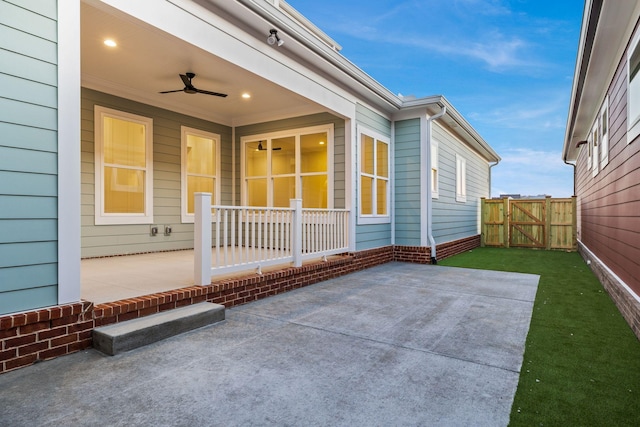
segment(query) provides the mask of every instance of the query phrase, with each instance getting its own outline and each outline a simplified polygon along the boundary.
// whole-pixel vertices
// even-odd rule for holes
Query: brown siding
[[[627,85],[626,52],[621,59],[608,90],[609,102],[609,163],[594,178],[591,170],[587,170],[586,145],[581,151],[577,160],[576,183],[579,223],[578,239],[595,255],[640,296],[640,140],[627,144],[626,136],[627,124]]]

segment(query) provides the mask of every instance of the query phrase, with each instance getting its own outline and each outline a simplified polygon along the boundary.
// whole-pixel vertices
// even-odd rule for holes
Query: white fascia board
[[[585,6],[568,113],[562,156],[565,161],[575,161],[578,153],[575,143],[585,140],[599,111],[620,62],[624,57],[627,46],[640,15],[640,2],[610,2],[599,0],[587,0]]]
[[[490,162],[498,162],[502,159],[479,134],[473,127],[455,108],[443,95],[435,95],[429,97],[414,99],[404,102],[399,112],[393,115],[393,120],[404,120],[438,113],[442,107],[446,106],[446,115],[439,120],[450,125],[454,122],[455,126],[454,131],[460,135],[457,138],[477,152],[486,160]],[[432,114],[429,112],[435,108]]]
[[[255,37],[205,8],[191,1],[179,0],[166,1],[148,0],[131,1],[127,0],[102,0],[103,3],[170,34],[240,67],[261,76],[330,110],[346,117],[353,109],[352,105],[357,100],[354,96],[317,74],[275,49],[266,49],[266,41],[258,41]]]
[[[350,87],[355,88],[354,81],[362,86],[363,91],[359,91],[359,95],[366,97],[375,104],[384,104],[389,111],[396,111],[402,103],[400,98],[370,76],[311,32],[298,22],[269,3],[262,0],[236,0],[267,21],[285,31],[288,37],[297,41],[312,53],[321,57],[329,67],[323,69],[337,79],[342,81]]]

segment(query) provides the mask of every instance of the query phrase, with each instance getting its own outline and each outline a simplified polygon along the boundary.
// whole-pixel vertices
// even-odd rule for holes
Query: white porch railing
[[[295,266],[301,266],[304,259],[323,257],[348,251],[349,212],[344,209],[303,209],[301,200],[292,198],[290,208],[211,206],[211,193],[195,193],[194,251],[194,279],[196,285],[208,285],[213,275],[240,271],[255,268],[260,274],[262,267],[290,262]]]

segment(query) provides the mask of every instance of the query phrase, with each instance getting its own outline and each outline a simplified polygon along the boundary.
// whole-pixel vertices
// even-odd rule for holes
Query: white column
[[[211,193],[194,193],[195,200],[194,239],[194,284],[202,286],[211,284],[212,254],[211,255],[212,242],[212,231],[211,222],[212,218],[211,211]]]
[[[290,207],[294,210],[293,214],[292,233],[292,245],[293,261],[294,267],[298,267],[302,266],[302,199],[290,199]]]

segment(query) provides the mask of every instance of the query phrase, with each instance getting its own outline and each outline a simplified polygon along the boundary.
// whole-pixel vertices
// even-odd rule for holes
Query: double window
[[[220,168],[220,135],[182,126],[181,131],[181,192],[182,196],[181,205],[181,212],[182,222],[194,222],[194,193],[199,192],[212,193],[212,204],[220,204],[220,182],[218,175]]]
[[[243,161],[242,165],[243,187],[242,197],[244,206],[290,207],[290,199],[302,199],[303,208],[333,208],[333,126],[329,125],[268,134],[249,136],[242,138]]]
[[[372,223],[389,222],[390,198],[389,163],[390,156],[389,145],[389,139],[374,132],[361,128],[358,134],[359,156],[359,223]]]
[[[96,225],[113,224],[148,224],[153,222],[152,204],[153,200],[152,141],[153,119],[97,106],[94,111],[95,151],[95,221]]]
[[[609,125],[608,102],[608,96],[604,101],[602,106],[599,111],[587,139],[587,168],[592,170],[592,176],[596,176],[608,163],[609,159]]]

